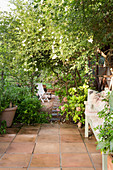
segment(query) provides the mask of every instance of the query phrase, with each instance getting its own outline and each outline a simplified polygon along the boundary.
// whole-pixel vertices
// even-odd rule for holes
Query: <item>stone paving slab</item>
[[[96,141],[94,136],[88,138],[84,138],[84,128],[78,129],[76,125],[72,124],[62,124],[57,123],[55,124],[45,124],[33,126],[24,126],[19,129],[17,128],[8,129],[8,133],[4,135],[0,135],[0,170],[37,170],[101,170],[102,162],[102,156],[100,152],[96,150]]]
[[[68,167],[70,168],[62,168],[62,170],[94,170],[94,168],[87,168],[89,167],[85,168],[72,168]]]
[[[58,154],[34,154],[32,159],[30,167],[60,167],[60,155]]]
[[[74,143],[78,142],[81,143],[82,142],[82,138],[81,138],[80,134],[61,134],[61,143]]]
[[[0,146],[0,154],[4,154],[2,153],[6,152],[7,148],[9,147],[10,143],[2,143],[1,141]]]
[[[85,146],[84,143],[61,143],[61,153],[86,153],[87,151]]]
[[[31,142],[35,143],[37,135],[36,133],[35,135],[29,134],[25,134],[27,135],[21,134],[23,135],[17,135],[13,141],[13,142],[18,143],[23,142],[23,143],[27,142]]]
[[[15,138],[16,134],[3,134],[5,135],[1,135],[0,138],[0,142],[10,142]]]
[[[93,166],[90,159],[88,154],[86,153],[66,153],[62,154],[62,167],[83,167],[81,166],[92,168]]]
[[[31,154],[4,154],[4,155],[0,161],[0,167],[4,167],[7,168],[5,167],[10,168],[14,167],[17,168],[15,167],[23,168],[27,168],[28,167],[31,156]]]

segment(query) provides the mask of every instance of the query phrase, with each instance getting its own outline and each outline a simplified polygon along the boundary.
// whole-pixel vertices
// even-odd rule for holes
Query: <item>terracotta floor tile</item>
[[[15,127],[11,128],[7,128],[7,134],[3,135],[3,138],[1,134],[0,137],[0,158],[1,156],[0,165],[0,170],[27,170],[27,168],[29,164],[31,156],[31,154],[34,149],[34,152],[29,170],[36,170],[34,169],[41,170],[61,170],[60,167],[60,158],[59,145],[60,145],[62,170],[94,170],[83,141],[84,140],[96,170],[101,170],[102,163],[100,151],[96,151],[96,140],[94,136],[95,135],[90,136],[89,138],[85,138],[84,135],[84,128],[81,128],[78,130],[77,126],[72,124],[44,124],[40,125],[38,124],[34,126],[22,126],[19,132],[19,128]],[[81,135],[83,136],[83,140],[82,141]],[[8,151],[4,154],[3,154],[6,150]],[[9,146],[10,142],[12,142],[11,145],[10,144]],[[36,144],[35,146],[35,142],[36,140]],[[61,144],[60,142],[61,139]]]
[[[6,134],[17,134],[18,133],[20,128],[7,128],[6,130]]]
[[[50,134],[56,135],[54,134],[59,134],[59,129],[57,128],[49,128],[45,129],[41,129],[39,133],[39,135],[45,134],[49,135]]]
[[[84,144],[82,143],[61,143],[61,152],[63,153],[67,153],[65,152],[69,153],[78,152],[83,152],[81,153],[86,152],[87,152]]]
[[[97,141],[94,135],[92,136],[91,136],[87,138],[83,137],[84,142],[87,143],[96,143]]]
[[[59,128],[59,124],[42,124],[41,128]]]
[[[102,155],[99,153],[92,153],[90,154],[95,167],[96,168],[101,168],[102,166]]]
[[[7,153],[32,153],[34,147],[34,143],[12,143],[9,147],[7,151]]]
[[[35,129],[39,129],[41,125],[40,124],[36,124],[34,125],[24,125],[22,128]]]
[[[18,168],[0,168],[0,170],[27,170],[27,168],[20,168],[16,167]]]
[[[29,168],[29,170],[60,170],[60,168]]]
[[[30,135],[32,134],[28,135],[17,135],[13,142],[35,142],[36,138],[36,135]]]
[[[60,134],[80,134],[77,128],[61,128],[60,130]]]
[[[58,143],[59,141],[59,136],[57,135],[39,135],[37,139],[37,142],[40,143],[40,142],[43,143],[49,142],[50,143],[55,143],[53,142]]]
[[[64,153],[61,155],[62,159],[62,165],[63,169],[65,167],[88,167],[92,168],[92,164],[89,157],[87,153]]]
[[[10,143],[0,143],[0,154],[3,154],[9,146]]]
[[[34,153],[33,158],[31,162],[30,168],[33,167],[60,167],[60,155],[58,154],[35,154]]]
[[[81,136],[79,134],[73,135],[75,134],[62,134],[61,137],[61,142],[64,143],[74,143],[78,142],[82,143],[83,142]]]
[[[3,134],[5,135],[1,135],[0,138],[0,142],[11,142],[14,138],[16,135],[14,134]]]
[[[73,124],[67,124],[63,123],[65,124],[60,124],[60,128],[77,128],[77,126]]]
[[[26,128],[22,128],[19,132],[18,134],[37,134],[38,133],[38,129],[32,129]]]
[[[94,136],[93,132],[91,130],[88,132],[88,136],[91,138],[93,136]],[[85,133],[81,133],[81,134],[83,137],[84,138],[85,137]]]
[[[93,143],[94,144],[90,143],[86,143],[86,146],[88,150],[88,152],[93,153],[98,153],[96,152],[100,153],[100,150],[96,150],[96,148],[97,144]]]
[[[28,165],[30,160],[31,154],[5,154],[1,160],[0,161],[0,167],[20,167],[18,168],[22,167],[25,167],[25,169]]]
[[[85,137],[85,127],[81,127],[83,128],[79,128],[79,130],[82,136]],[[90,128],[88,134],[91,138],[91,136],[94,136],[93,132]]]
[[[76,168],[62,168],[62,170],[94,170],[94,168],[87,168],[89,167],[85,168],[78,168],[74,167]],[[96,168],[96,170],[97,170],[97,169]]]
[[[35,147],[34,153],[59,153],[59,143],[37,143]]]
[[[81,128],[79,128],[80,133],[83,134],[85,133],[85,126]]]

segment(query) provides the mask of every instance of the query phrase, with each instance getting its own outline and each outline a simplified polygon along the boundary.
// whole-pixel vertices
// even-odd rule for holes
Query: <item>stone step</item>
[[[55,116],[62,116],[58,113],[53,113],[50,115]]]
[[[56,112],[55,113],[59,111],[55,110],[52,110],[52,112]]]
[[[60,105],[60,101],[58,97],[54,102],[53,105],[52,112],[51,116],[52,115],[51,121],[55,122],[56,121],[60,121],[60,116],[61,116],[58,110],[57,112],[57,108],[58,109]]]
[[[60,118],[51,118],[51,121],[60,121]]]
[[[53,106],[53,109],[57,109],[59,107],[57,106]]]
[[[58,105],[59,104],[52,106],[55,107],[59,108],[60,104]]]

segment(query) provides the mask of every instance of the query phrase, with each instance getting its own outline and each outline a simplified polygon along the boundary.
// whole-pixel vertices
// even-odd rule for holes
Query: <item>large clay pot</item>
[[[1,114],[1,121],[5,120],[8,128],[9,127],[12,125],[13,119],[14,118],[17,107],[16,105],[16,107],[8,108],[4,110]]]
[[[108,156],[107,165],[108,170],[113,170],[113,162],[112,164],[113,159],[113,155],[109,154]]]

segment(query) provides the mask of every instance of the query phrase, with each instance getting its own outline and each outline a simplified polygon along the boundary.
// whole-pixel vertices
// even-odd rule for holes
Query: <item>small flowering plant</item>
[[[70,88],[69,90],[69,94],[68,96],[63,98],[63,101],[66,103],[62,106],[60,106],[60,109],[61,115],[65,115],[67,121],[68,120],[70,119],[70,116],[75,123],[78,122],[82,122],[83,124],[85,120],[84,118],[84,114],[85,108],[84,101],[85,101],[87,97],[87,94],[88,90],[87,92],[88,86],[86,85],[82,85],[84,86],[80,86],[77,88]]]

